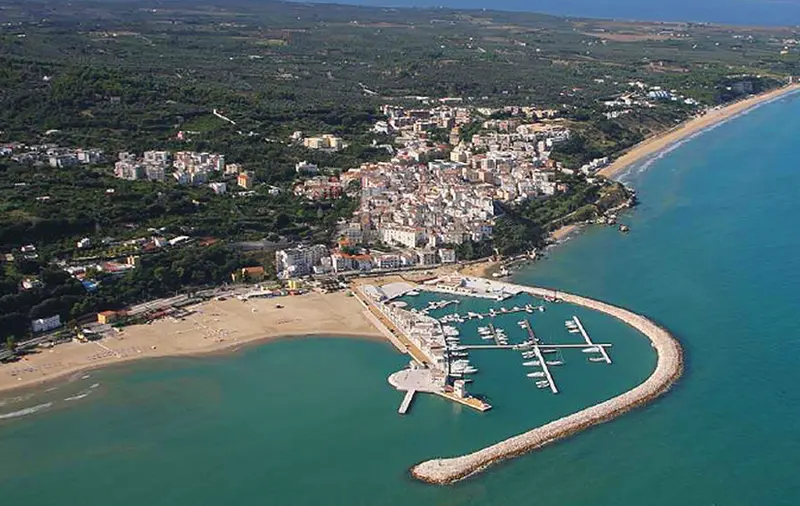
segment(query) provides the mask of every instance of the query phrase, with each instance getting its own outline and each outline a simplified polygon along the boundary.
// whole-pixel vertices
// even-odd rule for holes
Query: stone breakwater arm
[[[452,458],[434,459],[420,463],[411,469],[412,476],[423,481],[436,484],[446,484],[455,482],[477,473],[496,463],[530,452],[545,445],[567,437],[591,426],[608,421],[665,393],[681,375],[683,370],[682,350],[677,340],[666,330],[645,317],[622,308],[584,297],[558,292],[558,296],[564,301],[602,312],[615,317],[643,333],[651,342],[657,353],[657,364],[653,373],[641,384],[618,396],[467,455]],[[528,287],[519,287],[535,296],[552,296],[554,291]]]

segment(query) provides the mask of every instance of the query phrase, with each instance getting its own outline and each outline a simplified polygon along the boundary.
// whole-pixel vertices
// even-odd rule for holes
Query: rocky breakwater
[[[558,297],[567,302],[582,306],[614,316],[643,333],[651,342],[657,353],[657,364],[653,373],[642,383],[621,395],[531,430],[467,455],[451,458],[435,459],[423,462],[413,467],[410,472],[416,479],[435,484],[449,484],[478,473],[494,464],[532,451],[548,444],[567,437],[594,425],[608,421],[634,408],[652,400],[669,390],[683,372],[682,350],[677,340],[666,330],[645,317],[619,307],[584,297],[558,292]],[[552,296],[554,291],[528,287],[519,287],[536,296]]]

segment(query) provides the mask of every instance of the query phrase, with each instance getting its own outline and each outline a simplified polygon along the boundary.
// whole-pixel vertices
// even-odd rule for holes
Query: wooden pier
[[[581,322],[577,316],[573,316],[573,320],[576,324],[581,334],[589,347],[596,347],[599,351],[603,358],[607,364],[611,364],[612,362],[610,357],[603,346],[596,345],[592,342],[590,337]]]

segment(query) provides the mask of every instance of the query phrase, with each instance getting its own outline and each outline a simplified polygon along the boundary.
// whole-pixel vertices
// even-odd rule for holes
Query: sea
[[[479,370],[468,388],[494,405],[484,414],[433,396],[418,395],[405,417],[396,412],[402,396],[387,383],[388,375],[406,365],[407,359],[384,342],[330,337],[288,339],[214,356],[151,360],[80,374],[56,385],[0,395],[0,491],[4,504],[163,505],[272,504],[311,505],[557,505],[795,505],[799,503],[800,337],[800,235],[796,224],[800,211],[796,140],[800,134],[800,94],[771,102],[686,141],[662,155],[633,167],[623,178],[637,189],[642,204],[619,218],[632,229],[625,235],[612,227],[592,226],[548,252],[546,258],[515,273],[514,281],[562,289],[608,301],[645,314],[670,329],[682,341],[686,354],[686,374],[666,396],[619,418],[449,487],[433,486],[412,480],[407,469],[423,460],[465,453],[623,392],[650,375],[656,355],[642,335],[610,317],[565,304],[545,304],[545,312],[515,313],[492,320],[515,342],[525,337],[517,322],[525,317],[545,342],[580,342],[563,324],[566,319],[579,316],[595,342],[610,343],[613,364],[590,362],[581,351],[563,351],[563,365],[552,368],[559,395],[535,387],[517,351],[475,350],[469,358]],[[519,296],[506,302],[465,298],[433,316],[542,302]],[[479,342],[476,320],[459,325],[464,342]],[[420,308],[434,298],[426,293],[403,300]]]
[[[427,8],[482,9],[542,13],[560,16],[625,20],[720,23],[740,25],[787,26],[800,24],[800,0],[679,0],[657,1],[605,0],[496,0],[489,5],[485,0],[314,0],[323,3],[357,4],[366,6],[399,8],[404,7]]]

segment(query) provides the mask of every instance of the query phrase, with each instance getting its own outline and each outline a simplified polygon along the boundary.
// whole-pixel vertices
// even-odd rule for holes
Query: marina
[[[564,302],[578,305],[611,315],[636,329],[647,337],[657,354],[657,367],[643,383],[614,397],[534,428],[471,453],[455,457],[431,459],[412,467],[411,474],[416,478],[429,483],[442,484],[453,483],[482,471],[494,464],[526,453],[574,434],[579,431],[614,418],[661,395],[668,390],[683,372],[683,357],[680,345],[667,331],[646,318],[622,308],[591,299],[567,293],[559,292],[559,299]],[[549,388],[554,393],[558,392],[543,352],[558,351],[568,345],[542,344],[535,335],[528,321],[521,325],[528,333],[529,339],[522,348],[516,348],[533,356],[542,366],[542,370],[529,372],[536,388]],[[590,350],[596,354],[601,349],[606,351],[610,346],[584,339],[584,343],[571,345],[575,349]],[[528,293],[537,296],[553,296],[553,290],[530,288]],[[592,357],[606,362],[603,356]],[[476,280],[478,287],[485,282]],[[545,373],[541,377],[537,372]]]
[[[545,342],[534,333],[530,316],[517,321],[515,326],[507,319],[512,315],[545,313],[547,304],[559,299],[555,292],[533,293],[525,288],[494,280],[451,275],[418,284],[402,281],[377,286],[366,284],[360,286],[356,295],[372,316],[370,320],[381,324],[383,334],[389,337],[398,349],[405,347],[413,361],[408,369],[391,376],[390,383],[405,393],[398,412],[404,414],[408,412],[414,395],[420,392],[436,394],[484,412],[492,407],[484,397],[471,394],[466,388],[481,390],[482,380],[473,378],[481,371],[471,360],[471,353],[487,350],[510,350],[519,352],[523,360],[518,363],[522,374],[538,389],[549,389],[554,395],[561,392],[553,373],[553,368],[566,365],[563,351],[574,350],[586,353],[589,363],[603,362],[610,364],[610,343],[594,343],[582,323],[575,315],[563,322],[570,334],[581,334],[583,343]],[[502,301],[508,305],[496,305],[478,310],[482,303],[469,302],[471,296],[474,301],[487,300]],[[433,316],[433,312],[450,308],[463,307],[468,310]],[[410,383],[396,380],[408,374],[417,379]],[[552,301],[534,305],[531,296],[540,300],[550,297]],[[436,298],[445,294],[455,294],[458,298]],[[547,318],[543,315],[536,318],[544,323]]]

